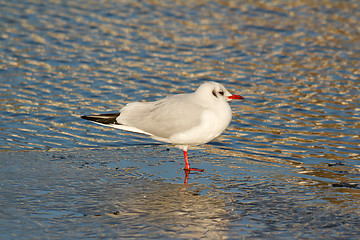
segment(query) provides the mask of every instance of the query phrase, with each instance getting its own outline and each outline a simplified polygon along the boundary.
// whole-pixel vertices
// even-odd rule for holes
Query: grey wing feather
[[[128,125],[162,138],[167,138],[174,134],[188,130],[199,125],[201,121],[201,114],[205,109],[201,106],[191,101],[191,96],[188,94],[181,94],[165,98],[165,99],[154,102],[144,103],[140,102],[130,103],[121,110],[121,114],[116,119],[119,124]]]

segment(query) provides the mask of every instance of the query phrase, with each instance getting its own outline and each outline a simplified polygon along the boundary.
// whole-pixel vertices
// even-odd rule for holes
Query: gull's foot
[[[195,171],[202,172],[206,169],[192,168],[184,168],[184,171],[189,171],[190,172],[191,171]]]

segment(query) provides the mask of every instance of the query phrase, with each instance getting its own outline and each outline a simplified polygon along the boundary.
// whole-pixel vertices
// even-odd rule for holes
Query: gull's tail
[[[82,119],[88,120],[101,125],[119,129],[126,131],[129,131],[146,135],[153,136],[153,134],[147,132],[132,126],[127,125],[123,125],[123,124],[116,121],[117,117],[121,114],[119,113],[107,113],[109,114],[91,115],[85,116],[81,116]]]

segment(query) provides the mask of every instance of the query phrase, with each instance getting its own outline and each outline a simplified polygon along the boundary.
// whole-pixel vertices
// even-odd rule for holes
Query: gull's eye
[[[224,96],[224,92],[225,91],[221,90],[219,92],[220,95]]]

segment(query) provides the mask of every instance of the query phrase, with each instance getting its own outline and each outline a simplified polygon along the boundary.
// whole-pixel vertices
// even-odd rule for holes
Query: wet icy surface
[[[176,166],[180,161],[168,154],[176,156],[176,152],[159,146],[144,146],[115,149],[95,149],[43,151],[6,152],[2,153],[4,167],[0,172],[3,177],[1,181],[1,232],[7,236],[15,236],[19,239],[31,238],[39,239],[110,238],[160,238],[197,239],[203,237],[210,239],[227,238],[255,238],[259,239],[276,238],[288,239],[293,238],[310,239],[324,237],[328,239],[349,238],[358,236],[360,223],[358,194],[359,188],[335,188],[329,183],[317,183],[309,184],[309,178],[304,177],[299,169],[290,166],[236,159],[231,156],[222,156],[221,159],[203,154],[195,154],[198,163],[209,170],[201,174],[190,174],[187,185],[183,184],[184,178],[183,170]]]

